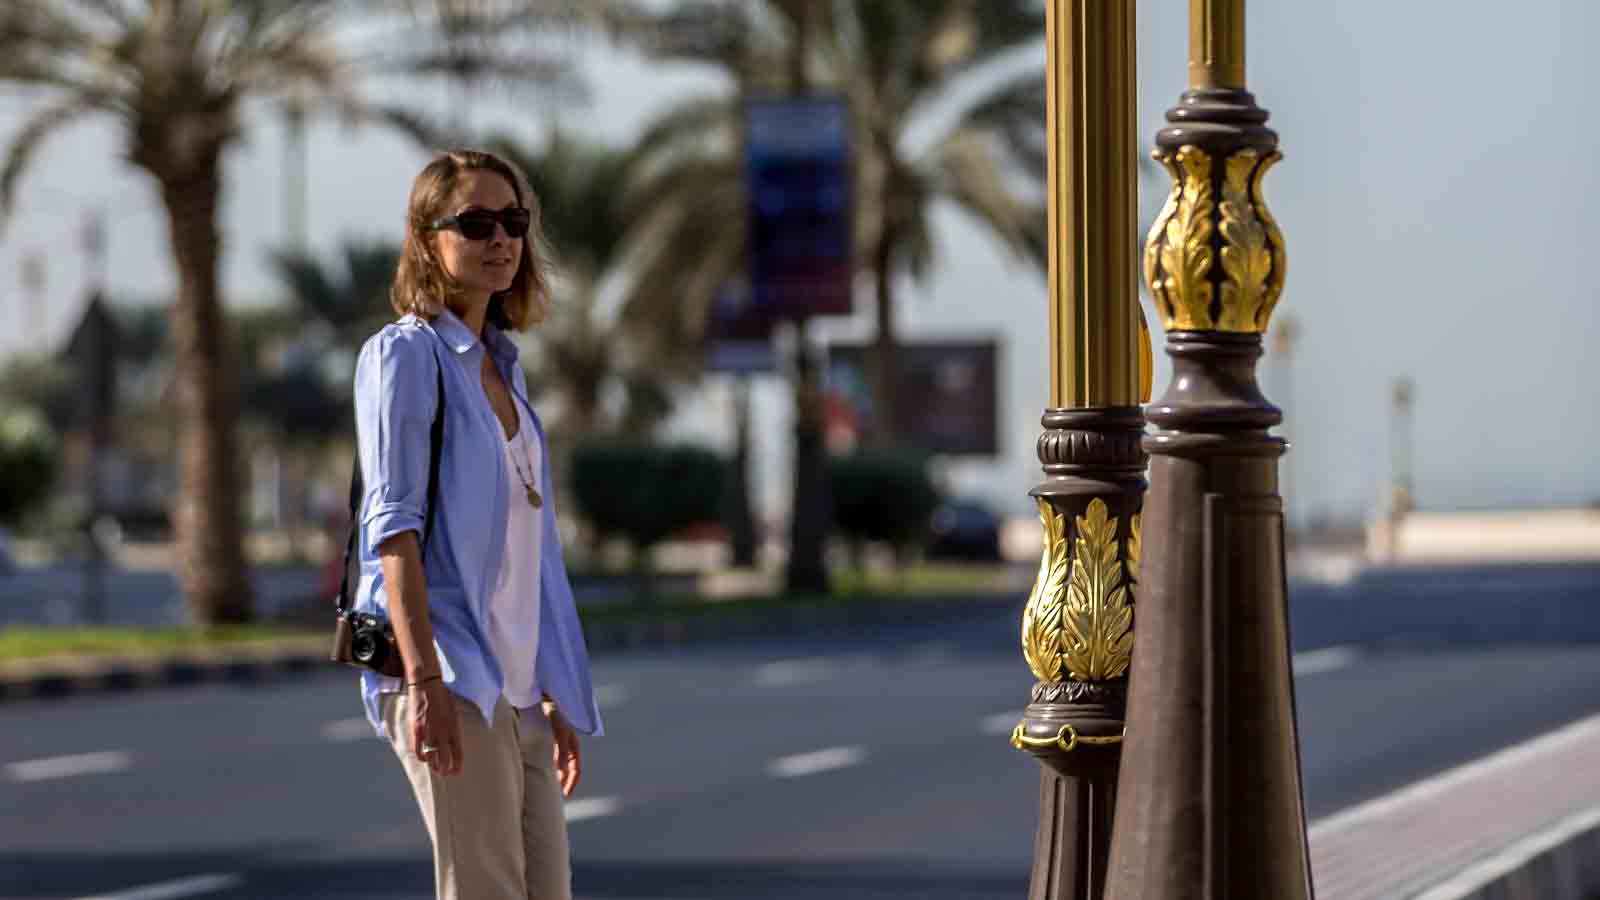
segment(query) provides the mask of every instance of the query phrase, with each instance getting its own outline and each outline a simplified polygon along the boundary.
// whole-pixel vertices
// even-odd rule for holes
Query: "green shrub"
[[[601,533],[624,536],[641,555],[650,547],[689,526],[719,521],[728,467],[725,461],[709,449],[692,446],[653,446],[589,443],[574,448],[571,463],[573,492],[578,511]]]
[[[14,524],[28,511],[48,496],[53,487],[59,467],[59,456],[55,434],[41,415],[29,407],[14,406],[0,412],[0,522]]]
[[[864,449],[829,461],[834,523],[840,534],[854,541],[882,541],[902,550],[925,543],[928,536],[931,518],[941,499],[929,472],[927,455],[917,451]]]

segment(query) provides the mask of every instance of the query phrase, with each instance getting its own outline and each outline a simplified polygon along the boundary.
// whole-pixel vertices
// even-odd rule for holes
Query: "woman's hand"
[[[407,688],[412,703],[411,748],[413,753],[436,773],[442,775],[456,775],[462,771],[463,755],[460,725],[456,708],[449,691],[442,680],[436,678]]]
[[[546,701],[542,705],[550,723],[554,737],[554,766],[565,797],[570,797],[574,792],[581,778],[581,756],[579,736],[552,702]]]

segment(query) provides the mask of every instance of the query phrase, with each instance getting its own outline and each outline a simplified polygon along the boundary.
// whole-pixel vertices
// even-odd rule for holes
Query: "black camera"
[[[384,675],[398,677],[403,674],[403,661],[391,626],[377,615],[346,610],[339,618],[333,660],[369,669]]]
[[[386,624],[373,615],[353,613],[351,649],[353,660],[376,670],[381,669],[389,656],[394,639],[392,632]]]

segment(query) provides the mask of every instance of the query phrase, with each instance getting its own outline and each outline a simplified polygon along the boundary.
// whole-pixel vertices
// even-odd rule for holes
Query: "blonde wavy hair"
[[[430,161],[414,180],[408,203],[405,237],[390,294],[391,305],[399,315],[415,314],[433,321],[447,306],[455,310],[454,301],[459,292],[455,281],[444,268],[432,245],[430,224],[446,214],[445,208],[463,171],[491,171],[505,178],[514,190],[518,203],[533,212],[532,223],[523,241],[517,272],[509,288],[492,295],[485,320],[504,330],[521,331],[544,320],[549,308],[549,278],[547,270],[546,241],[541,225],[538,202],[521,170],[508,160],[486,151],[453,148]]]

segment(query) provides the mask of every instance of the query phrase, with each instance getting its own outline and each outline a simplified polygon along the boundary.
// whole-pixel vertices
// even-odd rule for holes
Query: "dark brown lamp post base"
[[[1139,519],[1144,489],[1143,417],[1137,406],[1047,411],[1038,452],[1047,477],[1031,494],[1039,500],[1046,533],[1045,553],[1023,623],[1023,651],[1037,678],[1025,716],[1013,735],[1013,743],[1044,763],[1029,900],[1089,900],[1103,894],[1123,732],[1139,552]]]
[[[1050,391],[1037,453],[1047,477],[1029,493],[1038,501],[1045,538],[1041,567],[1021,622],[1022,655],[1037,681],[1011,743],[1039,758],[1043,769],[1029,900],[1099,900],[1104,889],[1122,743],[1128,668],[1134,649],[1142,499],[1145,486],[1142,401],[1148,398],[1149,349],[1137,300],[1135,69],[1135,0],[1049,0],[1046,9],[1046,96],[1050,335]]]
[[[1041,772],[1040,813],[1034,848],[1034,860],[1028,894],[1029,900],[1076,900],[1080,898],[1098,898],[1103,894],[1106,878],[1106,859],[1115,802],[1116,780],[1112,777],[1098,779],[1060,775],[1047,769]]]
[[[1267,432],[1282,415],[1259,394],[1253,370],[1261,351],[1260,334],[1174,332],[1167,338],[1174,363],[1173,389],[1147,413],[1162,430],[1144,442],[1153,459],[1144,526],[1152,551],[1141,580],[1138,650],[1132,663],[1127,728],[1110,865],[1108,900],[1293,900],[1312,897],[1296,736],[1283,563],[1283,518],[1276,467],[1286,444]]]

